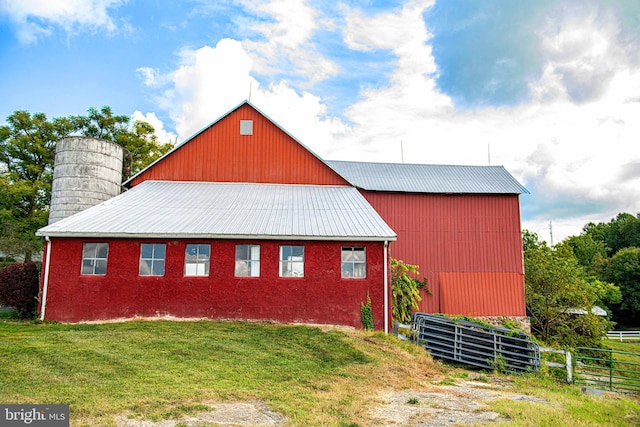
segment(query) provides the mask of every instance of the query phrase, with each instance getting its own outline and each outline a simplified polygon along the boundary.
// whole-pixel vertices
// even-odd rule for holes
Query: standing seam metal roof
[[[331,168],[353,185],[364,190],[379,191],[427,193],[462,194],[520,194],[528,192],[503,166],[464,166],[409,164],[379,163],[336,161],[325,161]]]
[[[324,240],[395,240],[396,235],[355,187],[267,184],[153,181],[145,181],[127,192],[77,214],[40,229],[36,234],[41,236],[62,237],[213,238]]]

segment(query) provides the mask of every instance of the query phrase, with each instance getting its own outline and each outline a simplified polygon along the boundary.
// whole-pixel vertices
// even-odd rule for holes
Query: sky
[[[608,222],[620,212],[640,213],[640,0],[415,0],[403,1],[345,0],[0,0],[0,124],[14,111],[44,112],[49,118],[87,113],[88,108],[109,105],[114,112],[152,123],[161,141],[181,142],[247,99],[319,156],[331,160],[434,164],[503,166],[530,191],[520,196],[522,226],[552,244],[579,233],[588,222]]]

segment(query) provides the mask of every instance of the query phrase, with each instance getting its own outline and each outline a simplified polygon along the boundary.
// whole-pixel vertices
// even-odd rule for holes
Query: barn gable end
[[[246,101],[180,145],[126,182],[125,186],[135,186],[146,180],[197,181],[204,182],[233,182],[322,185],[349,185],[344,178],[330,168],[317,156],[247,101]]]

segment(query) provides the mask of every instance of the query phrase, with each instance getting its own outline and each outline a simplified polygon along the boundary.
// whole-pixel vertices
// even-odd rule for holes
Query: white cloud
[[[308,140],[318,142],[312,149],[317,150],[319,155],[325,155],[330,149],[330,145],[347,128],[338,118],[326,117],[326,111],[319,98],[309,93],[298,93],[283,81],[264,88],[250,74],[252,62],[240,42],[224,38],[214,48],[206,46],[196,50],[185,50],[181,52],[181,64],[176,71],[165,75],[152,74],[153,78],[147,78],[146,73],[141,73],[146,83],[154,85],[156,81],[170,81],[169,87],[162,96],[161,102],[169,111],[172,118],[175,122],[179,140],[184,140],[243,101],[248,99],[261,110],[264,106],[267,115],[303,143]]]
[[[215,48],[206,46],[196,50],[185,49],[181,54],[181,64],[177,70],[159,79],[171,81],[172,87],[165,91],[162,98],[176,124],[176,129],[180,139],[186,138],[219,117],[233,107],[249,97],[249,93],[252,87],[257,87],[258,83],[250,76],[251,60],[242,47],[240,42],[229,39],[224,39],[219,41]]]
[[[338,69],[334,62],[318,54],[316,47],[310,40],[314,32],[322,28],[330,28],[334,25],[330,20],[321,17],[318,11],[307,4],[309,2],[300,0],[250,1],[242,1],[248,11],[262,18],[266,17],[271,20],[259,19],[246,19],[244,25],[248,30],[258,33],[264,41],[257,41],[249,39],[243,41],[243,45],[254,61],[253,71],[260,74],[292,73],[302,77],[311,85],[323,80],[337,73]]]
[[[115,31],[116,27],[108,12],[109,8],[118,6],[125,0],[0,0],[0,12],[9,16],[16,28],[18,39],[25,44],[37,42],[39,38],[50,35],[56,27],[62,27],[67,33],[74,33],[83,29],[95,30],[99,29],[109,32]]]
[[[159,143],[170,143],[175,144],[177,139],[177,135],[164,129],[164,123],[158,118],[154,112],[151,112],[144,114],[141,111],[135,110],[131,118],[135,121],[142,121],[146,122],[150,124],[154,127],[155,135],[157,138]]]
[[[542,60],[546,62],[543,77],[531,87],[534,95],[539,99],[548,101],[558,98],[568,98],[575,102],[586,102],[596,100],[603,96],[617,72],[629,66],[637,67],[639,57],[637,46],[627,40],[622,30],[621,17],[617,16],[612,9],[604,7],[593,1],[578,4],[563,2],[548,14],[545,24],[538,32],[540,42]]]

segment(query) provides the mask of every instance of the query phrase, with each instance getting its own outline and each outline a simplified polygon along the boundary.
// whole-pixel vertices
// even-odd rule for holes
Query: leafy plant
[[[364,330],[374,330],[373,316],[372,314],[371,301],[369,295],[367,295],[367,300],[366,304],[361,302],[361,313],[363,325]]]
[[[420,280],[415,277],[419,275],[418,266],[405,263],[401,260],[391,258],[391,274],[392,296],[392,314],[395,319],[406,324],[411,321],[411,315],[413,310],[418,308],[418,304],[422,299],[420,295],[420,290],[426,286],[426,279]]]

